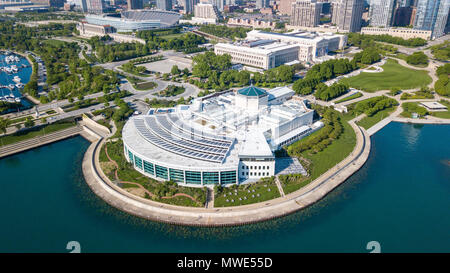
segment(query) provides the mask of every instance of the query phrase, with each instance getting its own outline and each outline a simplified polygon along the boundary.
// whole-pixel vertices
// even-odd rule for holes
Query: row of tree
[[[382,42],[411,47],[415,47],[422,46],[427,44],[427,40],[420,38],[415,38],[405,39],[398,37],[391,36],[386,34],[382,35],[371,35],[361,34],[353,32],[348,34],[348,42],[361,48],[373,47],[375,41]]]
[[[329,145],[343,133],[343,127],[341,122],[340,117],[338,112],[331,109],[332,108],[326,108],[328,109],[324,112],[322,121],[324,122],[325,126],[321,129],[310,136],[292,144],[287,147],[287,151],[289,155],[299,157],[303,152],[308,151],[312,153],[316,153],[321,151]]]
[[[398,105],[398,102],[394,99],[384,96],[378,96],[380,97],[375,97],[358,102],[355,106],[355,107],[354,111],[358,114],[364,113],[369,117],[374,115],[378,112],[387,108]]]
[[[450,72],[450,63],[448,63],[444,65],[439,67],[436,71],[437,77],[438,75],[438,79],[435,83],[435,86],[434,86],[436,93],[443,96],[450,97],[450,82],[449,78]]]

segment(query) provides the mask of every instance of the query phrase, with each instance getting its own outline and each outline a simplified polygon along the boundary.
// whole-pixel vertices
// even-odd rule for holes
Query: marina
[[[23,110],[32,107],[32,103],[27,100],[23,96],[21,92],[25,85],[29,81],[32,72],[32,68],[29,62],[24,57],[20,56],[8,51],[0,52],[0,102],[13,103],[20,103],[20,106],[18,106],[17,110]],[[9,112],[16,111],[11,109],[10,108]]]

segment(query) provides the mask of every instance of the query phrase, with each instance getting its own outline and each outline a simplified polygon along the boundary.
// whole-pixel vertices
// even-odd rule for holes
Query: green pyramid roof
[[[257,97],[262,96],[267,94],[267,92],[263,89],[256,87],[252,85],[247,87],[246,87],[239,90],[238,91],[239,94],[252,97]]]

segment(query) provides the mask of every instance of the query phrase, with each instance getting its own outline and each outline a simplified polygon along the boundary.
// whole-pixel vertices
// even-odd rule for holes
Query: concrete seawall
[[[355,148],[350,155],[338,164],[304,187],[288,195],[264,202],[242,206],[222,208],[199,208],[175,206],[157,202],[130,194],[109,180],[103,173],[98,160],[101,146],[105,140],[101,139],[90,146],[85,154],[82,166],[85,179],[90,188],[101,198],[109,204],[127,213],[150,220],[179,225],[200,226],[231,226],[247,224],[278,218],[292,213],[311,205],[320,200],[354,173],[366,162],[370,152],[370,138],[366,132],[351,121],[350,124],[356,133],[357,141]]]

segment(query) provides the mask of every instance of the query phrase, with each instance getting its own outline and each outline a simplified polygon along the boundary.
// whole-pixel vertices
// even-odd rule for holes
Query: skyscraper
[[[317,0],[298,0],[292,4],[291,23],[292,27],[293,26],[314,27],[318,25],[320,21],[320,15],[321,11],[322,3],[318,3]]]
[[[143,9],[143,0],[127,0],[128,10]]]
[[[389,27],[392,25],[393,21],[393,17],[395,4],[395,0],[371,0],[370,5],[369,11],[370,25],[373,26]]]
[[[448,17],[450,2],[449,0],[419,0],[417,4],[417,10],[415,19],[414,24],[414,29],[428,30],[432,30],[432,38],[437,38],[443,36],[445,33],[445,29]]]
[[[86,0],[87,10],[88,13],[99,14],[103,13],[105,9],[105,5],[103,1],[104,0]]]
[[[339,0],[333,3],[332,18],[332,23],[337,25],[338,29],[342,31],[355,32],[359,32],[361,29],[362,19],[362,15],[364,7],[364,0]]]
[[[294,0],[280,0],[280,5],[279,9],[280,13],[288,15],[291,15],[292,8],[292,4],[296,1]]]
[[[168,10],[168,11],[172,10],[172,0],[158,0],[156,1],[157,9],[164,10]]]
[[[193,13],[194,11],[194,6],[200,2],[197,0],[184,0],[184,9],[185,13]]]
[[[256,8],[264,8],[269,7],[269,0],[256,0]]]
[[[217,9],[221,12],[223,12],[224,8],[224,0],[211,0],[210,3],[217,7]]]

